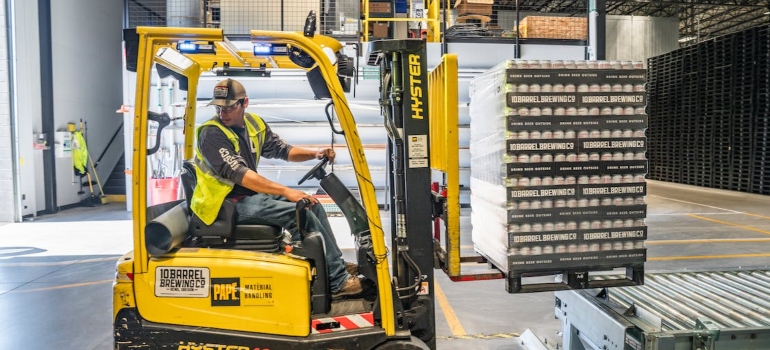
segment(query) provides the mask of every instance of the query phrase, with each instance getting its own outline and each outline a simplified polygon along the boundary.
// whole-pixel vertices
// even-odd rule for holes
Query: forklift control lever
[[[148,119],[157,122],[159,125],[156,134],[155,142],[153,147],[146,152],[148,156],[153,154],[157,152],[160,146],[160,140],[162,133],[163,128],[169,125],[171,121],[171,119],[167,113],[160,113],[148,111]]]
[[[305,210],[307,210],[311,205],[310,199],[303,198],[298,201],[296,205],[296,211],[295,211],[297,227],[301,239],[304,240],[308,233],[305,230],[306,214]]]

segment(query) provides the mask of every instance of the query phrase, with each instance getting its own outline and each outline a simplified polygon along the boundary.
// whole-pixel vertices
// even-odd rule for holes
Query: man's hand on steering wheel
[[[326,148],[326,149],[319,150],[317,154],[316,155],[316,159],[320,160],[324,158],[324,157],[328,157],[329,163],[334,163],[334,160],[336,155],[334,150],[330,148]]]
[[[311,207],[317,203],[318,203],[318,200],[309,194],[303,191],[291,188],[287,188],[284,196],[290,201],[295,203],[303,199],[307,199],[310,203]]]

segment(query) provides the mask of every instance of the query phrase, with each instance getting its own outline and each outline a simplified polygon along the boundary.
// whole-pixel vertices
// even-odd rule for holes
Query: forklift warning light
[[[254,44],[253,49],[254,56],[255,55],[268,55],[272,53],[272,45],[270,44],[261,44],[257,43],[259,44]]]
[[[213,43],[197,43],[186,41],[182,41],[177,43],[177,51],[184,53],[215,53],[215,48]]]
[[[253,48],[253,52],[255,56],[266,55],[286,55],[288,51],[286,45],[281,44],[263,43],[254,43]]]

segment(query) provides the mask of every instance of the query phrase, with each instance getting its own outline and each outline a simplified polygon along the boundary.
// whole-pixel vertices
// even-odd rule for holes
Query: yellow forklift
[[[343,55],[343,46],[333,38],[315,34],[315,17],[310,15],[302,32],[251,31],[248,51],[226,38],[221,29],[146,27],[124,30],[127,69],[136,73],[136,97],[133,114],[133,157],[132,166],[133,250],[119,259],[113,290],[114,349],[242,350],[255,349],[426,349],[436,348],[430,177],[428,146],[428,100],[425,43],[421,40],[389,40],[372,43],[369,64],[380,66],[380,103],[388,136],[391,211],[391,245],[386,245],[375,190],[354,119],[343,92],[349,89],[354,69],[351,58]],[[330,117],[331,130],[343,135],[350,154],[360,196],[360,202],[333,172],[325,172],[326,160],[320,162],[301,179],[315,178],[339,207],[350,227],[359,267],[368,288],[360,295],[335,300],[329,291],[322,241],[316,232],[301,232],[302,241],[286,242],[280,228],[256,225],[238,225],[235,211],[227,200],[212,225],[203,224],[188,208],[187,198],[151,206],[148,196],[152,155],[158,151],[163,128],[175,122],[168,114],[149,111],[152,68],[162,77],[173,76],[187,95],[184,116],[179,118],[184,127],[183,159],[190,160],[193,154],[198,82],[202,74],[235,77],[267,77],[281,69],[304,70],[316,99],[328,100],[342,130],[336,130]],[[196,182],[191,163],[185,163],[181,176],[184,191],[189,199]],[[303,219],[304,203],[298,203],[298,220]],[[154,139],[149,131],[157,127]]]

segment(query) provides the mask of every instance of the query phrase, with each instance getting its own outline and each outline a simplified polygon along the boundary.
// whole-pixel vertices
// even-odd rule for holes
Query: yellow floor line
[[[725,211],[735,213],[742,213],[739,211],[732,210],[730,209],[713,206],[711,206],[699,203],[681,200],[672,198],[655,195],[647,195],[650,197],[655,197],[671,201],[680,202],[682,203],[696,205],[709,208]]]
[[[453,336],[465,336],[466,332],[460,322],[438,283],[434,283],[435,295],[438,302],[443,312]]]
[[[105,280],[90,282],[71,284],[63,285],[48,287],[32,289],[24,290],[14,290],[10,292],[28,292],[45,291],[61,289],[69,288],[86,286],[112,282],[115,280],[111,279],[109,280]]]
[[[760,229],[748,226],[736,224],[734,223],[718,220],[697,215],[692,214],[688,215],[688,216],[696,218],[707,221],[709,221],[730,226],[738,227],[744,229],[752,231],[770,235],[770,231]]]
[[[770,242],[770,238],[747,238],[743,239],[737,238],[739,239],[701,239],[679,240],[649,240],[645,241],[645,245],[653,245],[684,244],[707,243],[749,243]]]
[[[109,261],[117,261],[119,257],[110,257],[106,258],[98,258],[79,260],[74,260],[51,262],[29,262],[7,263],[0,263],[0,267],[28,267],[51,266],[56,266],[76,264],[85,263],[100,262]]]
[[[681,256],[659,257],[648,257],[646,261],[660,261],[683,260],[708,259],[716,259],[739,258],[743,258],[766,257],[770,257],[770,253],[757,253],[755,254],[738,254],[716,255],[688,256]]]
[[[748,213],[744,212],[743,214],[750,216],[766,219],[770,220],[770,216],[766,216],[750,213]]]

